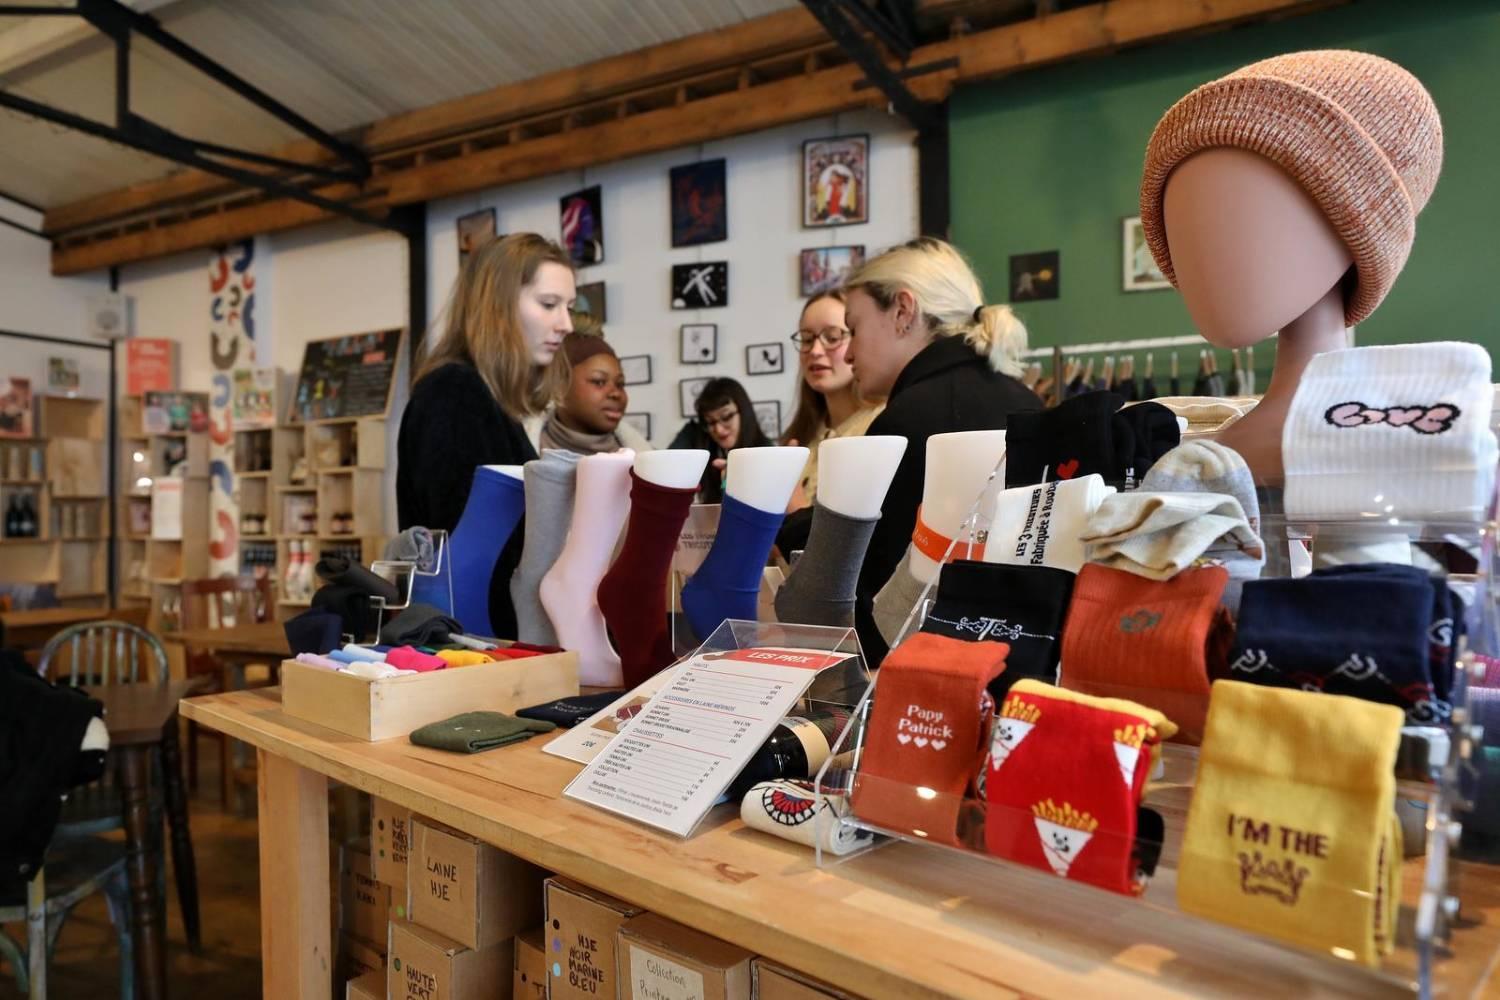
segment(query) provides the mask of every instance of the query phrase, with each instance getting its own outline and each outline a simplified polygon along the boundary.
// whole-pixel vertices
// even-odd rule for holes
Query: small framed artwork
[[[606,286],[603,281],[576,285],[576,297],[572,312],[576,315],[587,315],[600,324],[607,322]]]
[[[596,185],[561,197],[560,202],[560,220],[561,242],[577,265],[586,266],[601,263],[604,259],[604,235],[601,186]]]
[[[696,417],[695,405],[698,397],[702,390],[712,379],[708,377],[701,377],[679,380],[679,396],[681,417],[692,418]]]
[[[727,240],[726,160],[720,158],[672,168],[670,172],[672,247],[684,247]]]
[[[497,236],[496,210],[492,207],[461,216],[456,221],[460,268],[464,264],[473,250]]]
[[[650,355],[620,356],[619,361],[626,385],[636,385],[649,384],[653,381],[652,364],[652,359]]]
[[[726,261],[678,264],[672,266],[672,296],[671,305],[673,309],[694,309],[723,307],[729,305],[728,286],[728,265]]]
[[[756,418],[762,430],[771,441],[776,441],[781,436],[781,407],[779,401],[760,401],[752,403]]]
[[[1157,266],[1145,238],[1140,216],[1123,218],[1122,228],[1123,262],[1123,290],[1127,292],[1163,289],[1171,287],[1171,283],[1166,279]]]
[[[846,136],[809,140],[803,143],[803,227],[810,228],[867,223],[870,218],[870,202],[868,181],[869,135]]]
[[[33,394],[30,378],[12,377],[0,377],[0,438],[30,438],[33,433]]]
[[[80,386],[81,380],[78,362],[75,358],[48,357],[48,386],[49,392],[72,396],[76,394]]]
[[[650,441],[652,422],[650,414],[642,412],[634,413],[628,412],[623,415],[623,421],[630,425],[646,439]]]
[[[713,324],[685,324],[680,327],[680,364],[712,364],[717,362],[717,326]]]
[[[776,342],[749,345],[746,349],[746,370],[748,375],[753,376],[758,375],[777,374],[784,371],[784,359],[783,344]]]
[[[1058,299],[1060,292],[1060,255],[1058,250],[1047,251],[1009,256],[1010,302]]]
[[[840,287],[845,283],[852,272],[864,263],[865,249],[863,245],[819,248],[808,248],[800,251],[800,294],[805,298],[824,293]]]

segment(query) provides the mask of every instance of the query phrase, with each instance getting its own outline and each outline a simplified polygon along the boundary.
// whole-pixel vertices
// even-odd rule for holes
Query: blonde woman
[[[1020,355],[1026,348],[1026,329],[1008,306],[985,306],[981,286],[964,258],[953,246],[934,238],[922,238],[894,248],[868,261],[846,282],[846,322],[852,338],[846,355],[862,393],[887,397],[886,409],[868,426],[868,435],[901,435],[910,442],[887,495],[860,574],[856,597],[856,623],[868,663],[878,664],[887,650],[870,614],[874,596],[897,568],[913,533],[924,482],[926,441],[932,434],[1004,428],[1011,413],[1040,408],[1039,399],[1019,381]]]

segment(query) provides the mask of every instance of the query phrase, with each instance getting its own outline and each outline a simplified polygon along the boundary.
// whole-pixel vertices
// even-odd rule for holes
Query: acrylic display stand
[[[448,550],[448,532],[441,530],[431,531],[434,551],[433,563],[435,570],[423,570],[416,562],[407,560],[375,560],[370,567],[372,572],[395,585],[401,599],[396,603],[388,603],[383,597],[373,596],[369,598],[377,613],[377,635],[384,625],[387,612],[400,612],[411,605],[418,578],[431,578],[436,580],[438,594],[446,596],[446,603],[435,604],[445,613],[452,615],[454,605],[450,562]]]
[[[1441,524],[1383,511],[1376,518],[1333,522],[1290,522],[1277,511],[1262,514],[1261,534],[1270,553],[1266,575],[1304,575],[1317,560],[1359,562],[1358,554],[1406,539],[1416,564],[1442,574],[1467,603],[1467,636],[1460,642],[1450,718],[1439,727],[1446,739],[1404,735],[1397,771],[1397,800],[1420,821],[1409,824],[1400,888],[1395,950],[1372,969],[1350,960],[1354,955],[1336,947],[1326,952],[1331,974],[1359,989],[1367,976],[1370,993],[1396,986],[1422,997],[1470,995],[1500,951],[1500,929],[1465,915],[1466,898],[1479,910],[1500,903],[1500,730],[1500,725],[1477,726],[1475,709],[1489,697],[1480,681],[1500,686],[1500,616],[1492,583],[1497,558],[1494,514]],[[1165,743],[1142,804],[1162,815],[1165,833],[1160,842],[1100,845],[1137,857],[1156,855],[1155,873],[1138,898],[1117,894],[984,852],[985,823],[1042,828],[1033,814],[998,816],[981,798],[948,795],[860,772],[864,727],[878,685],[870,685],[815,783],[819,794],[846,800],[851,806],[842,817],[823,811],[847,835],[875,835],[870,850],[899,841],[985,859],[994,881],[984,889],[992,897],[1021,899],[1087,920],[1106,903],[1138,908],[1141,921],[1204,920],[1177,907],[1177,875],[1198,762],[1198,747]],[[993,476],[952,545],[982,544],[1003,476]],[[919,627],[929,605],[929,586],[911,610],[900,638]],[[817,850],[819,867],[842,864],[864,852],[839,856]],[[1229,949],[1250,932],[1214,925]],[[1104,694],[1150,703],[1150,692],[1122,688]],[[939,816],[947,838],[919,826]],[[861,803],[885,802],[876,816],[862,814]],[[1067,870],[1066,857],[1046,855],[1056,872]],[[1278,941],[1270,954],[1298,953],[1291,945]],[[1368,888],[1350,885],[1348,891],[1367,898]]]

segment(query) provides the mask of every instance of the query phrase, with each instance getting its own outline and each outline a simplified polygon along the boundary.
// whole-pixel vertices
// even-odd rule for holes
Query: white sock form
[[[622,528],[628,516],[632,466],[636,457],[632,449],[587,456],[578,461],[574,508],[568,535],[561,553],[540,584],[540,600],[564,648],[579,653],[579,678],[582,685],[617,686],[623,684],[622,663],[609,641],[604,619],[597,602],[597,588],[607,569]]]

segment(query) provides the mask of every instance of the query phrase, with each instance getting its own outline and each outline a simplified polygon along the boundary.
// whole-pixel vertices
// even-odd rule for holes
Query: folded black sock
[[[333,554],[325,554],[315,565],[316,574],[330,584],[353,587],[370,595],[384,598],[389,605],[400,602],[399,592],[393,583],[379,576],[357,561]]]
[[[620,691],[606,691],[594,694],[575,696],[517,710],[515,714],[522,718],[550,722],[560,727],[568,728],[582,723],[622,696]]]
[[[1052,567],[1003,564],[964,560],[942,566],[936,598],[922,625],[922,631],[970,641],[988,640],[1009,643],[1005,670],[988,688],[998,701],[1018,679],[1033,678],[1056,684],[1063,625],[1075,578],[1073,573]]]
[[[1097,473],[1113,482],[1119,465],[1115,449],[1116,430],[1112,418],[1124,403],[1116,393],[1094,391],[1074,397],[1053,408],[1012,414],[1007,423],[1006,446],[1006,484],[1007,488],[1063,479],[1071,479]]]
[[[1302,579],[1265,579],[1246,583],[1242,597],[1238,632],[1230,664],[1230,676],[1235,680],[1352,696],[1402,707],[1412,724],[1427,724],[1445,719],[1452,709],[1436,695],[1430,668],[1430,636],[1434,600],[1431,581],[1425,573],[1392,572],[1386,569],[1339,567],[1334,572],[1320,571]]]
[[[1108,482],[1134,488],[1158,459],[1180,443],[1181,433],[1175,414],[1160,403],[1144,402],[1120,409],[1111,419],[1116,440],[1114,450],[1117,463],[1112,475],[1104,474]]]

